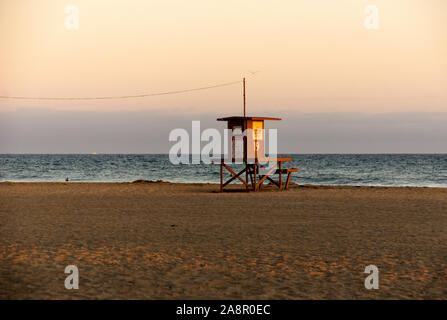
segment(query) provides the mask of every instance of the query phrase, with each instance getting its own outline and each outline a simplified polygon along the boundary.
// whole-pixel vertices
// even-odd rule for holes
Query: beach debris
[[[169,184],[171,182],[167,182],[162,180],[151,181],[153,180],[148,180],[138,179],[140,180],[136,180],[131,183],[135,183],[158,183],[162,184],[160,183],[165,183]]]

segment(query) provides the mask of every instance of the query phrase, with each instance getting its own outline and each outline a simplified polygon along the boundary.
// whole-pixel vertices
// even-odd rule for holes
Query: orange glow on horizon
[[[302,112],[365,112],[369,113],[426,111],[443,112],[447,103],[447,24],[445,17],[447,2],[443,0],[417,0],[373,1],[380,11],[380,30],[366,30],[364,8],[370,1],[328,0],[301,2],[290,0],[280,1],[221,1],[199,0],[142,1],[74,0],[69,2],[57,0],[28,1],[24,0],[7,0],[0,3],[0,95],[79,97],[126,95],[187,89],[238,80],[247,75],[247,109],[261,112],[265,110],[288,110]],[[240,111],[242,100],[241,85],[200,92],[130,100],[84,102],[0,101],[0,109],[28,107],[73,110],[165,110],[185,112]],[[69,3],[79,7],[79,30],[67,30],[64,25],[66,7]],[[254,76],[249,71],[259,71]]]

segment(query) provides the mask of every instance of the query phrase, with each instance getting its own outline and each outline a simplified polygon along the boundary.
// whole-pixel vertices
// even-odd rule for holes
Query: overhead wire
[[[242,82],[242,80],[236,81],[207,86],[195,88],[179,90],[151,93],[146,93],[134,95],[111,96],[89,97],[40,97],[18,96],[0,96],[0,99],[23,100],[57,100],[59,101],[64,100],[68,101],[79,100],[110,100],[123,99],[140,98],[158,96],[177,94],[185,93],[189,92],[205,90],[222,87],[234,85]]]

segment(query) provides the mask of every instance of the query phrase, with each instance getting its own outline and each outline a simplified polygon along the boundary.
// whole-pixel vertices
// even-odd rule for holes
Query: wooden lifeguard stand
[[[231,159],[224,159],[224,156],[220,160],[220,191],[224,191],[224,187],[236,179],[242,182],[245,186],[247,191],[257,191],[261,189],[263,182],[267,179],[281,190],[288,188],[291,173],[299,171],[295,168],[289,169],[282,169],[282,162],[287,162],[291,160],[290,158],[265,158],[264,121],[269,120],[277,121],[281,120],[280,118],[268,117],[258,117],[246,116],[246,82],[244,77],[243,82],[244,116],[231,116],[217,119],[217,121],[226,121],[228,130],[232,133],[230,142],[231,154]],[[228,162],[233,163],[240,163],[244,164],[244,168],[238,174],[228,166]],[[266,172],[260,175],[260,170],[265,167],[259,164],[267,162],[277,162]],[[229,171],[232,176],[228,181],[224,182],[223,177],[223,168]],[[270,175],[276,173],[280,176],[278,181],[271,179]],[[282,174],[287,174],[287,179],[283,189]],[[245,180],[240,176],[245,173]]]

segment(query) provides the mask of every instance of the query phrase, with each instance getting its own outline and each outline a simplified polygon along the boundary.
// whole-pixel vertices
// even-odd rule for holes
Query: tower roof
[[[281,120],[281,118],[267,117],[259,117],[245,116],[247,117],[241,116],[230,116],[228,117],[218,118],[217,121],[222,121],[241,120],[252,120],[256,121],[271,120]]]

